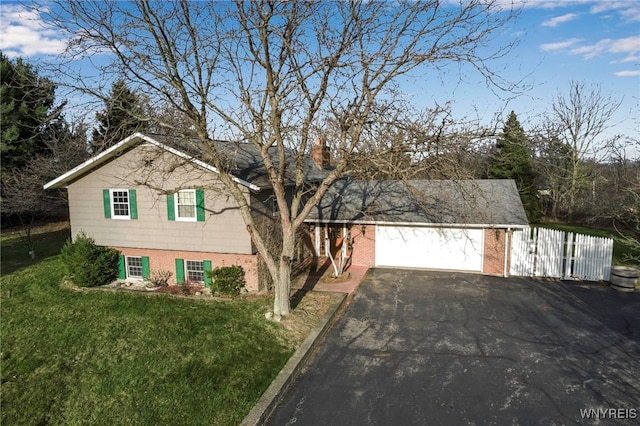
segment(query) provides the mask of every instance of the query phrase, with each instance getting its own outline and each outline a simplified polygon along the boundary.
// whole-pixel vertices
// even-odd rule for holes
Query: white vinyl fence
[[[613,247],[613,239],[586,235],[543,228],[525,228],[513,232],[511,252],[511,259],[510,274],[514,276],[529,276],[584,280],[591,281],[609,280]]]

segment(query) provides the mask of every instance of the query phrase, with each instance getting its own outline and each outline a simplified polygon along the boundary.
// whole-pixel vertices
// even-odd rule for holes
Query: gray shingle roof
[[[226,171],[236,177],[261,187],[270,187],[271,184],[259,150],[256,146],[249,143],[215,140],[215,148],[221,156],[226,167]],[[198,138],[186,138],[170,136],[156,135],[150,135],[150,137],[166,145],[182,151],[203,161],[208,162],[202,153],[206,152]],[[304,159],[303,165],[306,181],[316,182],[325,178],[328,172],[315,164],[307,155]],[[292,149],[286,149],[285,160],[288,166],[286,176],[291,184],[294,180],[296,154]],[[273,147],[269,149],[270,156],[276,168],[279,164],[277,148]]]
[[[517,188],[513,180],[413,180],[409,181],[387,180],[351,180],[343,179],[335,183],[308,217],[306,222],[369,223],[382,223],[475,226],[479,225],[498,226],[529,226]]]
[[[183,158],[187,159],[204,168],[213,172],[218,169],[202,154],[206,152],[198,139],[163,135],[135,133],[104,151],[94,156],[60,176],[45,184],[44,189],[65,187],[70,182],[96,169],[117,156],[141,143],[149,143],[170,151]],[[238,182],[249,187],[254,190],[271,187],[267,171],[263,164],[259,149],[248,143],[239,143],[223,141],[214,141],[216,150],[221,154],[227,172],[231,174]],[[316,182],[325,178],[330,171],[320,168],[306,155],[303,159],[304,175],[306,182]],[[294,180],[296,157],[294,150],[286,150],[285,159],[287,166],[285,174],[285,184],[292,184]],[[276,168],[279,162],[276,148],[272,148],[269,152]]]

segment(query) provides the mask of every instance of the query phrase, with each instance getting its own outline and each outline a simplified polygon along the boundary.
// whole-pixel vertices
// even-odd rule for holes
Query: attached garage
[[[402,267],[466,271],[473,272],[482,272],[483,264],[484,231],[480,229],[440,228],[432,228],[413,226],[387,226],[377,225],[375,233],[375,266]]]
[[[460,271],[498,275],[507,275],[509,270],[510,238],[512,230],[529,226],[515,182],[511,180],[442,181],[434,180],[399,181],[347,180],[335,182],[306,220],[314,229],[317,255],[322,256],[327,252],[319,249],[325,238],[333,248],[339,241],[349,258],[349,263],[356,265]],[[333,240],[331,229],[343,229],[338,239]]]

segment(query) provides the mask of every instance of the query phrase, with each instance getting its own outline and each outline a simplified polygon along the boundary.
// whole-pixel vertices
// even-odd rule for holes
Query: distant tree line
[[[612,137],[604,143],[597,142],[619,104],[602,94],[599,88],[588,88],[583,83],[572,82],[568,96],[555,97],[551,114],[537,127],[525,132],[514,110],[509,114],[500,132],[453,118],[447,106],[417,112],[412,106],[400,103],[377,104],[370,113],[371,119],[362,146],[352,157],[348,174],[358,178],[397,179],[514,179],[531,223],[548,220],[619,226],[632,229],[638,227],[640,160],[629,157],[627,153],[639,141],[621,135]],[[43,184],[65,172],[94,154],[101,152],[135,132],[193,135],[194,131],[180,112],[167,106],[152,107],[150,101],[128,87],[124,80],[115,81],[108,96],[103,99],[103,109],[96,112],[93,130],[85,123],[68,123],[64,115],[65,102],[58,102],[55,96],[56,86],[51,80],[39,76],[36,69],[21,59],[11,60],[0,52],[1,88],[1,199],[3,226],[13,223],[29,225],[39,218],[67,206],[65,194],[54,191],[42,191]],[[323,124],[323,132],[331,142],[332,130],[341,124],[328,121]]]
[[[550,113],[538,124],[525,131],[514,111],[509,114],[500,131],[453,119],[448,108],[429,109],[412,115],[407,112],[416,110],[406,105],[380,106],[380,112],[366,145],[353,159],[351,174],[361,178],[373,177],[381,179],[515,179],[530,222],[535,223],[547,220],[620,227],[638,232],[640,204],[640,163],[637,152],[640,147],[640,140],[627,135],[607,136],[606,132],[619,103],[602,93],[599,87],[589,87],[579,82],[571,82],[568,94],[555,96]]]

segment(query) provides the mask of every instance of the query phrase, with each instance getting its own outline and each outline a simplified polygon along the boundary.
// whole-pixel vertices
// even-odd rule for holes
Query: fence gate
[[[510,274],[514,276],[531,276],[594,281],[609,280],[613,247],[613,239],[566,232],[544,228],[525,228],[513,232],[511,252],[511,259]]]

